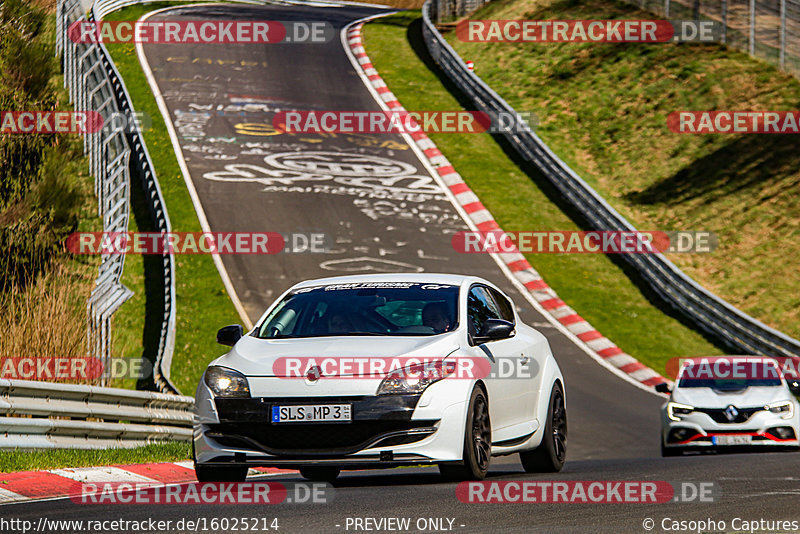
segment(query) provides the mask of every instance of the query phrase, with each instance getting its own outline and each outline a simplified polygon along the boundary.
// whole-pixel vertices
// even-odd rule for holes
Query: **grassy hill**
[[[711,254],[672,254],[669,258],[701,284],[758,319],[793,336],[800,337],[800,270],[797,259],[800,255],[800,139],[791,135],[679,135],[668,130],[665,117],[674,110],[797,110],[800,103],[800,81],[765,63],[717,45],[678,44],[464,43],[452,32],[446,36],[464,59],[474,61],[476,72],[516,109],[535,112],[541,121],[537,131],[550,147],[639,228],[651,230],[704,230],[716,232],[720,246]],[[627,4],[608,0],[495,0],[469,18],[479,19],[635,19],[653,17]]]

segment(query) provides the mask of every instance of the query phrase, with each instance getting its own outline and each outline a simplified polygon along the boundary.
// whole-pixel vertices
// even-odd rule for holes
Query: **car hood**
[[[677,388],[672,395],[672,401],[697,407],[708,408],[726,408],[729,404],[738,407],[759,407],[774,402],[787,400],[791,397],[783,387],[774,387],[755,386],[741,390],[731,391],[718,390],[706,387],[684,388]]]
[[[248,376],[276,376],[272,365],[280,358],[312,358],[316,360],[333,357],[360,358],[393,358],[410,357],[430,360],[443,358],[457,350],[459,346],[455,333],[424,337],[416,336],[340,336],[288,339],[259,339],[252,336],[245,336],[239,340],[229,353],[215,360],[212,364],[232,368]]]

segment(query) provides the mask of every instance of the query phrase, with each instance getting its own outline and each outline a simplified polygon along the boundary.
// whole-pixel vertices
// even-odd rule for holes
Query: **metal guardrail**
[[[171,225],[152,163],[142,135],[132,127],[110,131],[105,128],[100,132],[85,135],[85,149],[90,155],[91,169],[96,179],[96,190],[104,222],[103,232],[126,232],[130,208],[129,190],[131,166],[136,170],[145,192],[145,200],[157,232],[171,232]],[[64,81],[76,110],[99,112],[105,121],[116,114],[130,118],[135,116],[126,87],[103,43],[75,43],[68,36],[69,25],[85,18],[91,20],[114,9],[109,6],[120,1],[97,3],[87,17],[79,0],[59,0],[56,30],[56,53],[63,53]],[[111,316],[133,293],[120,284],[125,254],[104,255],[96,287],[89,300],[89,352],[103,361],[105,368],[109,369],[111,334]],[[153,363],[153,382],[159,392],[178,393],[177,389],[170,381],[170,366],[173,352],[176,323],[175,306],[175,268],[173,255],[165,254],[163,258],[164,301],[158,348]],[[101,384],[107,384],[107,376],[103,375]]]
[[[721,26],[721,43],[743,51],[777,66],[781,69],[796,76],[800,76],[800,0],[623,0],[627,3],[666,19],[677,20],[698,20],[715,22]],[[431,6],[430,17],[437,25],[452,22],[480,8],[491,0],[436,0]]]
[[[171,362],[175,346],[176,314],[175,265],[173,256],[166,253],[163,257],[164,297],[164,308],[158,348],[153,367],[155,385],[160,392],[180,394],[170,379]],[[132,162],[142,182],[148,207],[157,232],[171,232],[171,224],[153,165],[143,137],[138,131],[126,132],[127,140],[133,151]],[[121,110],[125,115],[131,116],[135,113],[129,93],[104,44],[100,43],[98,47],[100,51],[103,68],[114,90],[114,94]],[[95,0],[87,19],[91,21],[100,21],[111,12],[134,5],[158,2],[162,0]],[[68,38],[63,28],[58,31],[57,46]],[[266,2],[258,0],[232,0],[237,3],[262,4]],[[75,0],[59,0],[65,3]]]
[[[159,342],[153,368],[155,386],[161,392],[179,394],[178,390],[170,380],[171,363],[174,350],[176,325],[176,309],[175,268],[174,255],[164,254],[162,258],[164,289],[164,300]],[[167,210],[153,164],[142,135],[139,131],[132,129],[127,132],[127,139],[133,150],[133,162],[145,193],[145,200],[151,215],[156,231],[162,233],[170,233],[172,229]],[[129,93],[104,44],[100,43],[99,47],[102,55],[102,62],[107,76],[115,90],[115,96],[123,113],[133,117],[134,111]],[[88,17],[89,20],[101,20],[104,15],[112,11],[106,4],[123,4],[120,0],[112,2],[95,2]],[[127,5],[138,3],[129,1]]]
[[[73,43],[66,35],[70,24],[83,18],[83,11],[79,0],[60,0],[56,17],[57,27],[56,53],[63,52],[64,85],[68,88],[70,99],[76,111],[97,111],[106,123],[119,112],[112,85],[101,67],[102,52],[96,44]],[[130,183],[129,168],[130,150],[121,129],[111,131],[104,127],[100,132],[84,134],[84,154],[88,154],[91,172],[95,177],[95,192],[98,199],[98,211],[103,220],[103,232],[127,232],[130,213],[129,187]],[[124,266],[125,256],[121,254],[103,254],[96,285],[87,302],[88,323],[87,338],[88,352],[102,361],[105,369],[109,369],[111,353],[111,317],[133,293],[120,282]],[[105,372],[100,379],[103,385],[107,384],[108,376]]]
[[[96,0],[93,5],[93,12],[96,20],[102,20],[105,16],[114,11],[135,5],[142,4],[163,2],[165,0]],[[222,0],[226,2],[262,5],[267,3],[271,0]]]
[[[0,449],[73,448],[78,449],[127,448],[160,441],[191,441],[194,399],[190,397],[83,385],[0,379]]]
[[[668,19],[687,19],[713,21],[722,25],[722,42],[728,46],[747,52],[751,55],[767,61],[796,76],[800,76],[800,0],[624,0],[628,3]]]
[[[94,16],[97,21],[102,20],[105,16],[114,11],[134,5],[160,2],[164,0],[96,0],[93,5],[92,10]]]
[[[431,19],[435,21],[436,25],[452,21],[468,13],[475,11],[491,0],[439,0],[433,4],[430,14]]]
[[[800,356],[800,342],[767,326],[732,306],[696,283],[661,254],[621,254],[622,258],[632,265],[645,282],[667,303],[707,333],[725,342],[731,349],[742,353],[772,356]],[[611,231],[636,231],[634,227],[612,207],[565,163],[557,157],[533,131],[519,132],[506,129],[502,134],[523,158],[537,167],[544,176],[585,219],[593,229]],[[431,19],[436,0],[427,0],[423,7],[423,34],[426,45],[432,57],[446,75],[471,101],[477,110],[485,112],[494,117],[499,113],[512,114],[524,122],[514,109],[467,67],[462,59],[436,29]]]

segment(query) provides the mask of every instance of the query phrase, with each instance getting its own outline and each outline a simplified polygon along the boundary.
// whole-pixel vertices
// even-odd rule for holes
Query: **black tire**
[[[662,440],[661,445],[661,457],[671,457],[682,456],[682,451],[678,448],[666,448]]]
[[[538,472],[560,472],[566,460],[567,440],[567,416],[563,391],[559,383],[555,383],[551,391],[543,439],[539,447],[531,451],[520,452],[520,457],[524,470],[529,473]]]
[[[197,463],[193,444],[192,449],[194,466],[196,477],[199,482],[244,482],[247,476],[248,466],[233,465],[229,466],[209,466]]]
[[[489,415],[488,402],[485,394],[479,386],[475,386],[471,394],[468,407],[464,439],[463,462],[457,463],[439,463],[439,471],[446,480],[481,480],[485,478],[491,462],[491,425]]]
[[[322,466],[311,466],[302,468],[299,470],[302,477],[313,482],[327,482],[332,483],[336,480],[340,473],[340,469],[336,467]]]
[[[195,463],[195,469],[196,477],[199,482],[244,482],[247,476],[248,466],[233,465],[229,466],[208,466]]]

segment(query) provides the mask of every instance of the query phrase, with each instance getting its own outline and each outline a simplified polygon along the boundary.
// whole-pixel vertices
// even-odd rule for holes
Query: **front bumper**
[[[700,450],[714,448],[729,450],[745,448],[770,447],[800,447],[797,414],[787,420],[763,410],[759,411],[754,410],[739,422],[726,424],[715,419],[716,414],[711,415],[701,412],[693,412],[677,421],[673,421],[667,416],[666,411],[662,411],[662,442],[665,448],[675,448]],[[748,436],[749,444],[727,444],[731,436]]]
[[[243,399],[214,399],[217,421],[206,420],[195,424],[194,433],[195,461],[207,465],[247,464],[253,466],[296,468],[312,465],[334,465],[355,469],[429,463],[460,460],[463,448],[464,402],[456,403],[437,413],[427,409],[417,410],[421,395],[339,396],[278,398],[262,397]],[[269,415],[273,405],[338,404],[352,404],[352,422],[298,423],[271,423]]]

